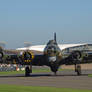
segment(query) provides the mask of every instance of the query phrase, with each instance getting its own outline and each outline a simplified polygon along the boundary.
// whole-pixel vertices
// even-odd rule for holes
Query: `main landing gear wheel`
[[[81,74],[81,66],[79,65],[77,65],[76,68],[77,75],[80,76]]]
[[[25,75],[26,77],[31,75],[29,74],[32,73],[32,65],[28,66],[25,68]]]
[[[54,76],[57,76],[57,72],[58,71],[54,72]]]
[[[77,68],[75,63],[75,72],[77,72]]]
[[[25,69],[25,74],[26,78],[28,76],[30,76],[30,70],[28,65]]]

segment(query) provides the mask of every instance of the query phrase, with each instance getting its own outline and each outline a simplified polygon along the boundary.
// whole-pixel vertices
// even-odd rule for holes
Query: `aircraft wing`
[[[17,50],[31,50],[43,52],[45,47],[47,46],[45,45],[37,45],[28,47],[20,48],[15,49]],[[88,44],[84,43],[82,44],[60,44],[58,45],[61,50],[61,51],[68,48],[76,47],[86,45]]]
[[[40,65],[45,65],[46,61],[45,63],[46,59],[43,54],[43,53],[38,52],[36,51],[37,52],[33,51],[35,52],[28,50],[24,51],[12,50],[1,50],[0,53],[0,63],[7,64],[17,64],[26,65],[30,65],[31,64],[37,66],[35,65],[42,66]]]
[[[67,65],[80,64],[88,63],[92,63],[92,44],[83,44],[85,45],[76,46],[64,49],[62,52],[63,52],[62,55],[63,53],[63,58],[60,63],[62,63],[59,65],[63,64]]]

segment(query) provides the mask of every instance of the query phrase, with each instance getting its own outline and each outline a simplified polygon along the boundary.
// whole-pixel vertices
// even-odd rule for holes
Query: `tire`
[[[28,76],[30,76],[30,71],[29,67],[26,67],[25,70],[25,74],[26,78]]]
[[[77,67],[77,75],[80,76],[81,74],[81,66],[79,64]]]

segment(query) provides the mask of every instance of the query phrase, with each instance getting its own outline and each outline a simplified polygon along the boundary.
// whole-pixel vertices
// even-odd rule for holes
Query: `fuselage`
[[[58,63],[62,58],[62,54],[60,48],[58,46],[56,41],[54,40],[49,40],[49,41],[44,49],[44,57],[45,55],[47,59],[47,63],[48,62],[51,64]]]

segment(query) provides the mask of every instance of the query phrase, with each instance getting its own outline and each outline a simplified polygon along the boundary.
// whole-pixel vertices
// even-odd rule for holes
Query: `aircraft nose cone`
[[[49,57],[49,62],[55,62],[56,60],[56,56],[53,56]]]

